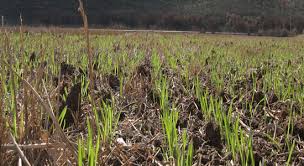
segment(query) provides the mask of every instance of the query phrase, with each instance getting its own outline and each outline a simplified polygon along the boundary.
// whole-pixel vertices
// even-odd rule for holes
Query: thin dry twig
[[[16,141],[13,135],[12,134],[11,132],[9,135],[11,139],[12,140],[16,150],[17,150],[18,153],[23,162],[28,166],[31,166],[30,162],[28,160],[19,146]]]
[[[21,148],[19,149],[43,149],[56,148],[64,146],[64,144],[58,143],[43,143],[39,144],[19,144],[17,145]],[[0,146],[2,147],[0,148],[7,149],[13,149],[15,148],[15,144],[5,144]]]

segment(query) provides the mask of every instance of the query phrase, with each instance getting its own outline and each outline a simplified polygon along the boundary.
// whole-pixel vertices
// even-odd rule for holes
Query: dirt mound
[[[62,111],[65,107],[67,109],[66,112],[65,116],[66,124],[67,126],[71,126],[73,124],[77,124],[78,122],[79,117],[81,114],[81,109],[80,111],[81,103],[81,83],[77,83],[71,87],[70,91],[67,96],[65,103],[63,100],[61,105],[58,109]]]
[[[204,139],[206,140],[208,144],[215,147],[220,148],[222,147],[221,135],[220,130],[218,126],[212,122],[208,122],[205,127],[204,132],[205,130],[205,135]]]

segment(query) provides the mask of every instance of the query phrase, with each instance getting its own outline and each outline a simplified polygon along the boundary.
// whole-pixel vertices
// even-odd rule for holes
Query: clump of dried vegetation
[[[303,118],[304,90],[303,41],[302,37],[278,39],[261,37],[193,35],[175,34],[136,33],[89,35],[87,19],[81,4],[80,11],[84,21],[84,41],[82,35],[70,33],[25,33],[21,25],[20,33],[5,31],[1,32],[0,63],[0,131],[0,150],[1,164],[15,165],[19,163],[27,165],[200,165],[302,165],[304,161],[303,145],[304,133]]]

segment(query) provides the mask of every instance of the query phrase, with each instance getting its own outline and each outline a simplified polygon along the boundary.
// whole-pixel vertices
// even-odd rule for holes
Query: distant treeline
[[[125,28],[156,29],[181,30],[191,30],[205,32],[205,31],[212,32],[241,32],[251,34],[255,34],[277,36],[287,36],[302,33],[304,28],[304,16],[241,16],[237,14],[229,13],[223,16],[219,15],[207,15],[203,16],[187,15],[180,15],[172,13],[170,14],[147,14],[139,15],[136,13],[126,14],[104,14],[98,17],[89,16],[90,26],[97,27]],[[56,20],[46,19],[41,23],[45,25],[53,24],[58,25],[76,25],[81,23],[78,17],[62,17],[62,20]]]
[[[257,0],[253,1],[235,0],[190,0],[182,0],[178,1],[172,0],[165,1],[159,0],[84,0],[88,14],[89,24],[93,27],[128,28],[137,29],[156,29],[179,30],[195,30],[203,32],[207,31],[210,32],[240,32],[252,34],[279,36],[286,36],[303,32],[304,26],[304,2],[301,0],[294,0],[290,1],[286,0]],[[6,25],[18,25],[19,21],[19,14],[22,14],[25,25],[52,26],[79,26],[83,23],[77,11],[78,4],[76,0],[29,0],[25,1],[19,0],[11,0],[3,3],[0,9],[0,16],[4,15]]]
[[[97,16],[89,15],[89,22],[92,27],[128,28],[137,29],[157,29],[180,30],[191,30],[205,32],[205,31],[212,32],[240,32],[254,34],[277,36],[286,36],[294,34],[302,33],[304,26],[304,16],[294,16],[290,17],[274,16],[242,16],[228,12],[225,16],[213,15],[200,16],[169,14],[151,14],[139,15],[136,13],[129,13],[127,14],[104,14]],[[27,23],[30,25],[45,26],[55,25],[56,26],[78,26],[82,24],[81,19],[78,15],[73,16],[65,16],[57,17],[47,16],[34,19]]]

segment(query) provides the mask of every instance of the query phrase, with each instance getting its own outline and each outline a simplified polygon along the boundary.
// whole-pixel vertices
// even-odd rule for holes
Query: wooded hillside
[[[89,22],[92,26],[109,26],[113,27],[122,26],[130,28],[176,29],[177,30],[194,30],[248,32],[255,32],[268,30],[285,29],[289,31],[293,31],[302,32],[304,25],[304,0],[165,0],[84,0],[85,5],[88,12]],[[30,25],[60,25],[67,26],[80,25],[81,21],[77,10],[78,4],[76,0],[9,0],[1,3],[0,14],[4,16],[6,24],[13,25],[18,24],[20,12],[24,19],[24,23]]]

